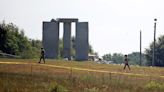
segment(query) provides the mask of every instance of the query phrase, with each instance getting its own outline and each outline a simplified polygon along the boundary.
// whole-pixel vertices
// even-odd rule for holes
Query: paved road
[[[146,77],[155,77],[164,78],[164,76],[154,76],[150,75],[138,74],[130,73],[118,72],[114,72],[99,70],[89,69],[83,68],[71,67],[61,66],[46,64],[42,64],[32,63],[18,62],[0,62],[0,64],[26,64],[37,65],[49,67],[60,68],[65,69],[69,69],[70,71],[70,69],[82,71],[94,72],[103,73],[107,73],[111,74],[109,73],[113,74],[117,74],[126,75],[133,76]]]

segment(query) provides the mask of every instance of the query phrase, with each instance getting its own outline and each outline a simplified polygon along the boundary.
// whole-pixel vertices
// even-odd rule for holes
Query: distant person
[[[41,63],[41,60],[42,58],[45,64],[45,51],[42,47],[41,50],[40,57],[40,61],[37,63]]]
[[[124,65],[125,64],[123,69],[127,68],[126,67],[127,65],[130,71],[130,65],[129,67],[128,59],[127,55],[123,56],[125,57],[124,61]]]

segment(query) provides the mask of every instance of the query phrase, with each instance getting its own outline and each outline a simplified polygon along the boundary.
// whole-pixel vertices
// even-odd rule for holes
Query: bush
[[[162,84],[152,81],[151,82],[145,85],[145,88],[149,90],[164,90],[164,83]]]
[[[59,85],[55,83],[54,85],[53,83],[49,89],[49,92],[68,92],[68,90],[64,87],[61,85]]]

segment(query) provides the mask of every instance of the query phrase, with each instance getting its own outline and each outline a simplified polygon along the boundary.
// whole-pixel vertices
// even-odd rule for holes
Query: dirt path
[[[138,74],[129,73],[119,72],[113,72],[100,70],[96,70],[83,68],[72,67],[60,66],[55,65],[45,64],[32,63],[18,62],[0,62],[0,64],[25,64],[34,65],[38,65],[48,67],[60,68],[65,69],[69,69],[70,71],[70,69],[82,71],[96,72],[103,73],[119,74],[124,75],[134,76],[147,77],[157,77],[164,78],[164,76],[154,76],[150,75]]]

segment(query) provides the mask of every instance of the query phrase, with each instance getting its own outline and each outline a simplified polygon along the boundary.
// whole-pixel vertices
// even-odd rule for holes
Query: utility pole
[[[155,64],[155,48],[156,36],[156,23],[157,19],[155,17],[154,22],[154,38],[153,49],[153,53],[152,66],[156,65]]]
[[[140,62],[139,63],[141,67],[142,64],[142,33],[140,29]]]

